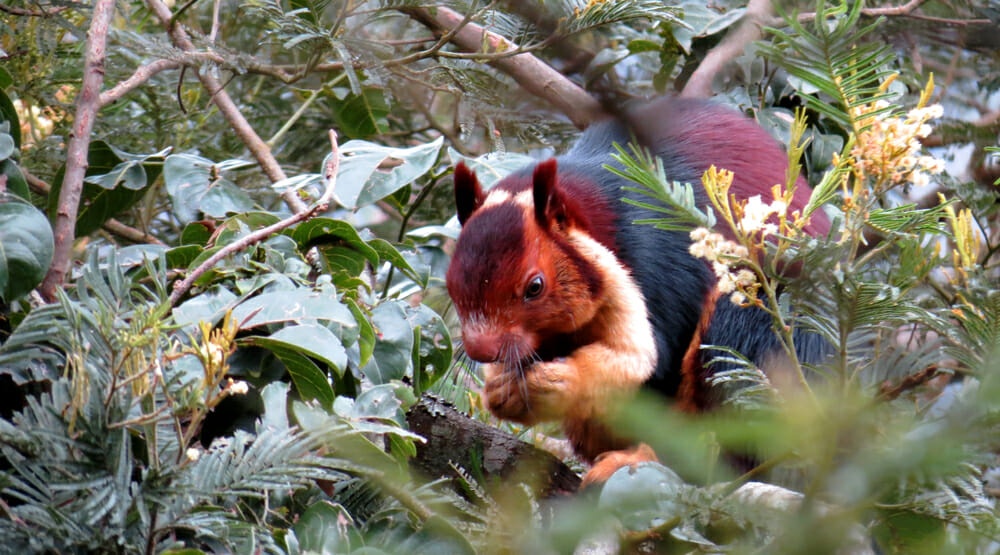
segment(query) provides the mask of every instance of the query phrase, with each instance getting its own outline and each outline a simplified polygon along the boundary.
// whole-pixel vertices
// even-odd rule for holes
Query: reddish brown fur
[[[700,320],[689,345],[684,355],[681,367],[682,380],[678,390],[676,408],[681,411],[694,413],[705,409],[707,405],[706,390],[707,385],[704,381],[701,352],[702,338],[708,329],[714,314],[716,304],[721,294],[717,289],[711,288],[706,296]]]

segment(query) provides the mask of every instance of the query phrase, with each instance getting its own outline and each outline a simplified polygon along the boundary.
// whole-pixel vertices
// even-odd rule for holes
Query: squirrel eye
[[[525,298],[528,299],[536,297],[541,294],[544,288],[544,281],[542,275],[538,274],[530,280],[525,291]]]

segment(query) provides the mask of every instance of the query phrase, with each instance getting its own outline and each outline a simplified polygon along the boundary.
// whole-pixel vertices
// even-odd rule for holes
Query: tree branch
[[[66,169],[60,193],[54,230],[55,245],[52,265],[38,290],[49,303],[55,300],[55,291],[62,284],[70,263],[71,250],[75,235],[75,227],[84,179],[88,164],[87,158],[94,118],[99,106],[99,97],[104,77],[104,67],[107,36],[115,5],[114,0],[95,0],[85,57],[82,83],[78,98],[72,134],[67,149]]]
[[[102,108],[116,101],[125,95],[143,84],[155,75],[163,71],[180,68],[182,64],[177,61],[166,59],[161,59],[139,66],[131,76],[108,90],[101,92],[98,103],[98,108]]]
[[[212,100],[259,164],[272,183],[286,179],[286,175],[266,144],[254,130],[218,80],[206,72],[197,70],[197,75],[202,84],[211,95]],[[167,30],[176,46],[186,52],[195,52],[195,47],[181,24],[171,25],[172,15],[169,8],[160,0],[146,0],[146,4],[157,16]],[[287,191],[280,196],[293,212],[303,212],[307,210],[305,203],[298,197],[296,191]]]
[[[327,209],[335,187],[337,171],[339,166],[339,152],[336,132],[330,130],[331,152],[330,161],[324,171],[324,176],[327,183],[324,193],[319,200],[312,207],[297,211],[290,216],[280,221],[251,233],[232,243],[226,245],[203,262],[196,268],[183,280],[175,284],[169,299],[171,306],[176,305],[178,301],[197,279],[222,259],[249,246],[257,243],[269,237],[273,234],[306,220],[314,215]]]
[[[56,6],[43,10],[31,10],[13,7],[5,4],[0,4],[0,12],[4,12],[16,16],[45,17],[49,17],[68,9],[68,6]]]
[[[528,52],[493,60],[490,64],[510,76],[529,92],[548,102],[565,115],[579,128],[584,128],[603,113],[600,103],[584,90],[557,71]],[[437,34],[446,34],[461,26],[450,41],[464,51],[488,54],[501,53],[517,49],[516,45],[501,36],[473,23],[462,25],[466,18],[456,12],[445,7],[437,7],[433,11],[425,8],[406,8],[401,10],[429,28]]]
[[[770,0],[750,0],[745,13],[738,25],[727,33],[725,37],[719,44],[709,51],[698,67],[692,74],[680,94],[681,97],[696,97],[705,98],[712,96],[712,83],[716,75],[730,62],[742,54],[748,45],[761,37],[763,24],[770,19],[772,10]]]

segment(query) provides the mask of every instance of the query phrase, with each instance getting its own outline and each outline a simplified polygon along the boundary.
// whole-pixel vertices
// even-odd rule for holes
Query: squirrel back
[[[709,338],[759,352],[743,352],[759,363],[778,347],[767,322],[735,306],[716,311],[715,277],[706,262],[689,254],[689,234],[633,224],[635,220],[656,217],[653,211],[621,201],[625,198],[648,201],[638,193],[625,191],[629,181],[607,170],[614,144],[624,145],[634,140],[662,159],[668,180],[693,183],[699,205],[707,204],[700,177],[712,165],[735,172],[730,191],[740,199],[770,195],[772,186],[786,181],[787,157],[782,146],[748,117],[708,101],[664,98],[628,109],[622,116],[593,123],[566,154],[523,168],[500,181],[490,192],[483,191],[474,174],[461,163],[455,170],[456,201],[462,229],[447,275],[447,284],[461,321],[465,350],[472,359],[486,363],[486,402],[497,416],[525,423],[561,419],[576,448],[586,459],[623,444],[605,435],[598,422],[611,398],[645,385],[697,408],[708,403],[700,355],[690,354],[693,338],[702,342]],[[830,228],[824,214],[816,212],[805,231],[822,236]],[[801,210],[808,201],[809,191],[801,177],[790,210]]]

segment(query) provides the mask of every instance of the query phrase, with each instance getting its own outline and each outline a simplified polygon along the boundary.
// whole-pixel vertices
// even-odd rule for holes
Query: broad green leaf
[[[145,176],[145,185],[139,189],[131,189],[124,187],[116,187],[110,190],[88,182],[84,182],[76,226],[76,236],[85,236],[100,228],[107,220],[116,216],[136,203],[143,197],[150,184],[156,181],[163,169],[157,154],[150,155],[128,155],[132,156],[144,156],[148,163],[142,165]],[[92,141],[88,151],[88,165],[86,176],[98,176],[110,173],[124,161],[119,151],[104,141]],[[47,211],[49,218],[54,220],[58,203],[58,199],[65,173],[65,165],[57,171],[52,183],[52,189],[47,198]]]
[[[199,219],[202,213],[211,217],[224,217],[231,213],[241,213],[252,209],[254,205],[253,200],[235,184],[222,176],[220,167],[210,160],[191,154],[175,154],[167,157],[164,163],[163,172],[166,189],[172,201],[172,211],[182,223],[188,223]]]
[[[233,304],[237,298],[232,292],[221,286],[215,286],[175,307],[172,312],[175,323],[181,326],[192,324],[202,321],[214,323],[223,315],[225,310]]]
[[[30,190],[26,179],[17,164],[12,159],[0,160],[0,175],[7,176],[7,191],[25,200],[31,200],[30,195]]]
[[[354,549],[363,545],[364,541],[350,513],[340,505],[325,500],[321,500],[311,505],[301,516],[293,528],[301,550],[307,552],[322,554],[329,554],[352,553]]]
[[[194,245],[205,246],[211,238],[213,231],[204,223],[199,221],[187,224],[182,231],[180,241],[181,245]]]
[[[376,340],[373,355],[361,371],[375,384],[382,384],[401,379],[406,376],[412,364],[411,360],[413,341],[413,332],[404,312],[398,302],[387,302],[381,304],[372,310],[372,323],[374,327]]]
[[[262,389],[260,393],[264,406],[264,412],[257,426],[258,433],[266,429],[283,430],[287,430],[289,426],[287,410],[287,396],[289,388],[288,384],[282,381],[275,381],[270,383]]]
[[[283,341],[272,340],[268,337],[253,336],[239,341],[240,345],[253,345],[268,349],[285,365],[301,398],[307,401],[316,400],[325,408],[329,409],[334,402],[335,394],[327,376],[313,361],[299,351],[298,347]]]
[[[601,507],[613,512],[628,530],[638,531],[653,528],[657,522],[663,522],[680,515],[687,509],[679,499],[684,483],[678,475],[670,469],[657,463],[641,463],[633,467],[624,467],[615,472],[602,488],[599,501]]]
[[[334,293],[303,290],[268,292],[248,299],[234,309],[233,318],[240,323],[242,329],[249,329],[260,325],[284,322],[298,322],[304,320],[313,320],[332,321],[347,326],[357,325],[350,310],[340,301]]]
[[[339,203],[346,208],[353,209],[373,203],[389,195],[430,171],[436,161],[443,142],[443,136],[433,142],[406,149],[389,147],[359,140],[351,140],[340,147],[342,157],[334,195]],[[403,162],[388,171],[376,171],[381,163],[391,159]]]
[[[337,129],[344,137],[352,139],[364,139],[382,132],[385,124],[385,117],[391,112],[383,90],[371,88],[363,89],[362,94],[349,94],[343,100],[331,99],[335,124]]]
[[[425,391],[450,369],[453,354],[450,333],[446,324],[438,314],[425,305],[419,305],[408,310],[408,319],[415,332],[415,340],[419,338],[419,343],[414,345],[414,367],[413,378],[415,389],[418,395]]]
[[[374,352],[375,340],[375,330],[368,316],[357,304],[354,300],[346,299],[346,303],[353,315],[358,325],[358,350],[359,356],[356,362],[359,367],[365,366]]]
[[[135,190],[139,190],[143,188],[147,185],[147,176],[142,164],[131,160],[120,163],[109,172],[102,175],[88,176],[85,182],[100,186],[105,189],[113,189],[120,185],[128,189]]]
[[[13,155],[17,148],[13,138],[10,134],[3,132],[5,133],[0,133],[0,160],[5,160]]]
[[[269,212],[253,211],[237,214],[228,218],[218,226],[215,232],[215,237],[214,246],[224,246],[237,240],[257,230],[273,224],[281,220],[278,216]]]
[[[6,85],[0,85],[0,123],[5,122],[9,122],[9,127],[7,131],[12,138],[16,148],[20,148],[22,142],[19,117],[13,103],[3,90]],[[11,76],[1,67],[0,72],[3,72],[8,79]]]
[[[52,260],[54,247],[52,231],[48,220],[38,209],[16,196],[4,193],[0,195],[0,298],[9,303],[30,291],[43,280]]]
[[[334,368],[341,376],[347,364],[347,355],[339,337],[327,328],[316,324],[302,324],[282,328],[268,337],[269,341],[279,341],[292,348],[297,348],[305,354],[323,361]]]
[[[376,251],[380,259],[388,262],[401,271],[409,278],[417,283],[422,287],[427,287],[427,281],[426,276],[420,276],[416,271],[393,244],[381,238],[374,238],[368,242],[368,245]]]

